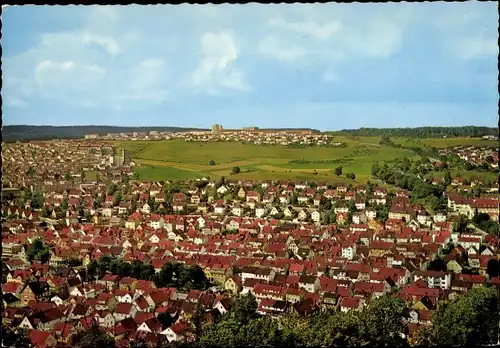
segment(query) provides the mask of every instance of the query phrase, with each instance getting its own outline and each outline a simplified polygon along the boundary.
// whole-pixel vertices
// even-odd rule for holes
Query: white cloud
[[[36,82],[43,88],[55,89],[48,92],[55,92],[64,89],[89,89],[96,85],[103,78],[106,73],[105,69],[94,64],[90,65],[76,64],[72,61],[59,62],[55,61],[46,60],[39,63],[35,68],[34,73]]]
[[[454,48],[456,54],[459,58],[467,60],[485,56],[495,55],[495,56],[499,54],[499,48],[497,40],[490,40],[482,38],[468,38],[470,39],[458,40]]]
[[[80,38],[84,44],[89,45],[95,44],[101,46],[110,54],[114,55],[119,53],[119,46],[115,39],[114,39],[110,37],[95,35],[87,33],[84,33]]]
[[[338,80],[338,76],[330,69],[326,70],[323,75],[323,80],[326,82],[332,82]]]
[[[124,91],[119,94],[115,98],[117,102],[130,101],[134,102],[146,101],[158,103],[161,103],[167,100],[169,94],[165,86],[169,84],[169,75],[166,63],[164,59],[155,57],[143,60],[136,66],[131,69],[129,74],[126,78],[126,84],[124,87]]]
[[[242,91],[246,91],[251,88],[245,80],[243,75],[233,66],[238,58],[238,49],[233,37],[230,33],[224,32],[217,33],[207,32],[201,38],[201,52],[202,56],[196,69],[192,74],[192,81],[195,86],[213,94],[221,87]]]
[[[268,26],[275,29],[272,36],[268,36],[259,43],[259,51],[279,60],[292,62],[305,57],[319,61],[323,61],[328,64],[348,58],[387,58],[398,52],[401,48],[403,32],[400,24],[401,20],[395,14],[394,19],[377,16],[359,21],[361,22],[353,26],[352,21],[329,20],[331,21],[320,21],[327,24],[318,24],[318,21],[287,21],[281,18],[273,18],[268,21]]]
[[[76,51],[88,50],[89,48],[100,47],[105,50],[108,54],[115,55],[119,53],[120,49],[119,45],[115,38],[109,36],[99,35],[86,30],[78,30],[76,31],[53,33],[46,33],[41,35],[41,41],[39,49],[43,49],[52,50],[56,52],[65,51],[69,53]]]
[[[357,51],[365,54],[371,57],[380,58],[387,58],[400,51],[403,36],[401,27],[391,20],[381,19],[377,19],[369,23],[364,33],[361,33],[352,40],[352,47]]]
[[[334,34],[340,32],[342,28],[342,23],[339,21],[332,21],[322,25],[314,22],[296,21],[298,22],[288,22],[280,18],[272,18],[269,22],[270,26],[296,32],[317,38],[323,40],[330,38]]]
[[[276,37],[272,36],[268,36],[259,43],[258,49],[261,54],[269,56],[282,61],[291,62],[304,57],[307,53],[304,48],[296,45],[287,47],[280,43]]]
[[[24,100],[17,98],[15,98],[7,101],[7,105],[18,108],[23,108],[27,106],[27,104]]]

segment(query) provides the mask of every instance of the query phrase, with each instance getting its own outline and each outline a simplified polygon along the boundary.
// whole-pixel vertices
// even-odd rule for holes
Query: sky
[[[2,63],[3,75],[3,124],[61,125],[178,126],[208,128],[219,123],[226,128],[253,126],[262,127],[303,127],[327,130],[367,127],[398,127],[474,125],[496,127],[498,119],[498,12],[496,2],[463,2],[352,4],[292,4],[109,6],[10,6],[3,11]]]

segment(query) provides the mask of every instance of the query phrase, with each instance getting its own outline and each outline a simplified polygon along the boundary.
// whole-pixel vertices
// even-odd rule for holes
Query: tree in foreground
[[[26,332],[22,331],[14,332],[11,328],[4,326],[1,333],[1,339],[2,347],[6,347],[25,348],[31,347],[32,345],[26,334]]]
[[[254,295],[250,293],[242,295],[238,298],[234,302],[229,314],[232,317],[244,324],[246,324],[251,320],[257,316],[258,303]]]
[[[475,346],[496,343],[498,339],[498,335],[500,316],[498,308],[499,302],[499,298],[498,289],[491,287],[477,287],[470,290],[467,294],[447,303],[440,303],[435,313],[432,318],[432,328],[428,330],[428,340],[430,344],[468,346]]]
[[[490,259],[487,264],[487,265],[486,271],[490,279],[494,277],[500,277],[500,264],[498,260],[499,259]]]
[[[114,339],[112,338],[104,332],[100,330],[98,326],[93,326],[88,330],[76,336],[73,341],[73,346],[76,348],[94,348],[99,347],[114,348],[116,347]]]
[[[409,316],[409,311],[407,306],[401,299],[389,296],[382,296],[372,301],[360,314],[361,319],[360,332],[361,336],[365,342],[378,346],[404,347],[408,346],[407,336],[408,330],[405,321]]]

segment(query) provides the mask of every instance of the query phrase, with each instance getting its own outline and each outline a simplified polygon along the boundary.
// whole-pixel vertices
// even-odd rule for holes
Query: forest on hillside
[[[337,134],[353,136],[387,136],[398,137],[421,138],[431,138],[452,137],[479,137],[487,135],[498,136],[498,128],[469,126],[463,126],[461,127],[428,127],[406,128],[371,128],[349,129],[345,129],[335,133]]]

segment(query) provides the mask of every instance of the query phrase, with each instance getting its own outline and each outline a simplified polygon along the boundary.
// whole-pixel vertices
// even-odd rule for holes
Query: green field
[[[391,161],[398,157],[413,156],[408,150],[385,147],[378,145],[379,138],[375,137],[354,138],[350,137],[336,137],[335,141],[346,143],[346,147],[317,147],[293,148],[282,146],[264,146],[238,143],[234,142],[186,142],[181,140],[159,141],[125,141],[117,142],[118,148],[123,148],[130,154],[137,166],[136,171],[140,179],[147,180],[187,179],[205,176],[216,178],[223,176],[237,180],[241,179],[260,180],[276,179],[281,180],[314,180],[332,183],[339,182],[365,183],[370,175],[371,167],[374,161]],[[335,161],[335,163],[289,163],[295,161]],[[344,175],[337,177],[333,171],[336,166],[342,166]],[[356,174],[356,180],[351,180],[344,177],[347,172],[352,172]],[[240,167],[241,173],[231,176],[231,169],[236,166]],[[216,165],[209,165],[209,160],[214,160]]]
[[[140,167],[136,168],[136,173],[138,174],[138,178],[142,180],[152,180],[150,181],[159,180],[167,180],[165,179],[175,180],[194,179],[203,176],[203,174],[192,171],[185,170],[176,168],[159,166],[150,166],[146,167]]]
[[[119,141],[114,143],[120,148],[124,148],[130,155],[137,166],[136,172],[141,180],[167,180],[190,179],[205,176],[216,178],[223,176],[236,180],[244,179],[255,180],[312,180],[333,183],[343,182],[350,183],[366,183],[370,174],[372,165],[375,161],[388,163],[403,157],[416,157],[410,150],[383,146],[379,145],[380,137],[356,137],[336,136],[333,141],[345,143],[346,147],[316,147],[294,148],[283,146],[266,146],[247,144],[236,142],[186,142],[182,140],[154,141]],[[469,144],[475,140],[477,144],[483,144],[486,140],[465,138],[443,139],[418,139],[390,138],[395,142],[400,143],[404,146],[452,146],[458,142]],[[334,173],[334,169],[342,165],[344,175],[337,177]],[[356,177],[355,181],[345,178],[345,173],[354,173]],[[234,166],[241,168],[241,173],[232,175],[231,171]],[[209,165],[210,160],[215,161],[216,165]]]
[[[89,172],[85,172],[85,179],[89,180],[96,181],[98,176],[98,172],[94,171],[87,171]]]

